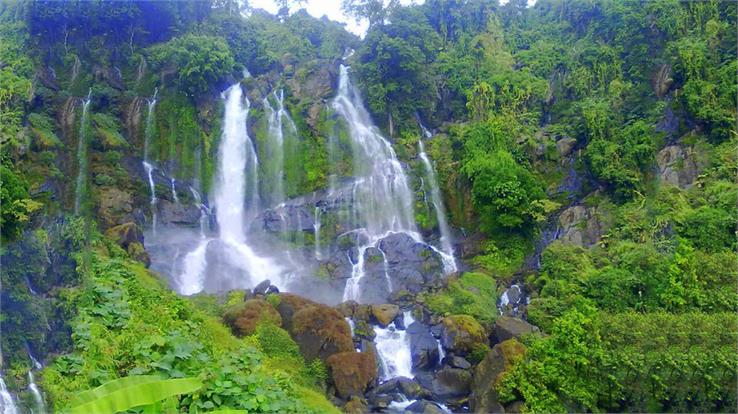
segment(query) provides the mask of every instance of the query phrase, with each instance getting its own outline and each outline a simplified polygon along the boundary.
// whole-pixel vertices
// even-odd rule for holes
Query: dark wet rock
[[[308,206],[285,205],[265,211],[262,216],[263,228],[269,232],[314,232],[314,216],[312,210],[308,211]]]
[[[464,358],[459,356],[452,356],[449,358],[447,358],[448,362],[449,365],[454,368],[465,369],[469,369],[472,367],[471,363]]]
[[[379,394],[371,392],[366,395],[366,398],[370,407],[374,408],[373,412],[377,409],[382,410],[387,408],[394,401],[401,401],[402,399],[399,394]]]
[[[185,204],[173,202],[165,199],[159,199],[157,205],[161,222],[170,224],[194,226],[199,225],[201,212],[199,207],[193,204]]]
[[[416,378],[419,383],[430,391],[436,400],[444,401],[451,398],[462,397],[468,395],[471,389],[472,376],[470,371],[456,368],[443,368],[435,373],[420,374]]]
[[[373,354],[352,351],[336,353],[327,358],[325,362],[330,374],[338,396],[345,399],[353,397],[361,397],[372,382],[376,380],[377,376],[377,367],[375,358]]]
[[[415,380],[409,378],[399,377],[398,384],[400,392],[408,398],[411,399],[424,399],[432,397],[432,393]]]
[[[271,281],[269,279],[265,279],[265,280],[256,285],[253,289],[253,294],[256,295],[260,295],[264,296],[271,285]]]
[[[365,276],[360,280],[360,289],[362,293],[362,301],[368,303],[382,303],[391,300],[391,291],[404,290],[414,294],[427,287],[440,286],[443,279],[443,268],[440,256],[427,245],[417,242],[405,233],[395,233],[386,237],[379,242],[376,248],[370,247],[364,253]]]
[[[409,340],[412,363],[412,367],[416,369],[431,369],[437,365],[439,357],[438,343],[426,327],[418,322],[413,322],[407,329],[407,333]]]
[[[442,324],[443,328],[441,336],[441,343],[443,347],[454,352],[457,355],[465,355],[473,350],[479,345],[487,342],[486,334],[483,327],[473,318],[467,315],[455,315],[444,318]]]
[[[502,342],[512,338],[519,339],[523,335],[536,332],[540,332],[539,328],[519,318],[507,316],[501,316],[495,320],[494,336],[497,342]]]
[[[353,318],[356,323],[360,321],[368,323],[370,322],[371,314],[371,305],[361,305],[357,306],[354,312]]]
[[[523,355],[525,351],[524,346],[515,340],[511,339],[496,345],[487,353],[485,357],[475,369],[471,387],[472,391],[469,400],[471,411],[475,413],[501,413],[505,411],[499,400],[499,396],[496,387],[501,374],[511,366],[512,362]]]
[[[383,304],[379,305],[372,305],[371,310],[373,318],[377,321],[379,325],[383,327],[387,327],[398,315],[400,310],[397,305],[389,304]]]
[[[275,294],[280,293],[279,289],[278,287],[274,285],[270,285],[266,291],[265,294],[267,295],[271,294]]]
[[[399,390],[400,377],[396,377],[398,378],[393,378],[383,382],[375,387],[373,391],[378,394],[388,394]]]
[[[419,400],[409,405],[404,411],[412,413],[433,414],[445,414],[444,410],[434,402],[425,400]]]
[[[36,73],[36,77],[41,81],[42,85],[52,90],[57,91],[60,89],[57,78],[56,72],[51,68],[46,66],[38,69]]]

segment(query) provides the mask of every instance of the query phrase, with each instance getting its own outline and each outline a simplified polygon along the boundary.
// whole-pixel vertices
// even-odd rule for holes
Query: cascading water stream
[[[156,236],[157,220],[156,209],[156,205],[157,201],[155,189],[155,183],[153,177],[153,167],[148,161],[143,161],[143,165],[145,170],[147,174],[150,191],[150,203],[152,215],[152,232],[154,236]]]
[[[190,186],[190,191],[195,201],[195,203],[198,207],[200,212],[199,222],[200,230],[200,238],[206,238],[206,233],[208,229],[208,211],[207,207],[203,204],[202,199],[199,192],[194,188]]]
[[[252,286],[261,280],[254,280],[255,277],[268,278],[276,285],[283,287],[282,268],[268,258],[257,255],[247,243],[245,230],[258,204],[258,170],[256,153],[247,131],[247,117],[250,106],[248,99],[244,99],[240,83],[236,83],[224,92],[225,106],[223,133],[218,154],[218,165],[214,195],[215,214],[219,228],[218,246],[223,246],[225,259],[232,266],[240,270],[237,274],[227,275],[235,285]],[[203,291],[208,263],[207,247],[216,239],[203,239],[195,249],[186,255],[183,261],[185,270],[178,278],[180,292],[186,296]],[[246,283],[241,279],[244,271],[247,277]]]
[[[352,276],[347,282],[343,296],[344,300],[361,300],[360,282],[364,275],[364,262],[363,255],[368,247],[376,246],[379,240],[394,232],[405,232],[418,241],[423,241],[415,226],[412,204],[412,196],[405,173],[391,145],[379,132],[372,122],[355,88],[350,82],[348,66],[340,65],[339,91],[332,103],[334,110],[344,118],[348,126],[352,143],[354,172],[355,177],[352,201],[356,224],[367,237],[368,241],[359,247],[357,261],[353,265]]]
[[[173,199],[173,200],[175,203],[179,203],[179,201],[176,190],[176,180],[175,178],[171,178],[170,183],[171,191]]]
[[[83,102],[82,113],[80,124],[77,153],[78,165],[78,173],[76,181],[75,194],[75,215],[79,215],[82,204],[83,198],[87,191],[87,151],[88,147],[89,113],[89,106],[91,102],[91,88],[86,98]]]
[[[266,146],[266,156],[264,164],[265,172],[265,184],[262,188],[268,189],[269,193],[264,195],[268,206],[277,206],[285,200],[284,182],[285,176],[284,168],[285,146],[285,122],[291,134],[296,132],[296,126],[287,112],[284,107],[284,92],[281,88],[279,92],[274,91],[263,99],[263,105],[268,114],[268,130]],[[271,105],[270,96],[272,96],[276,104],[276,108]]]
[[[443,261],[444,269],[447,274],[456,272],[458,270],[454,254],[454,250],[449,226],[447,221],[445,209],[443,204],[434,169],[425,151],[422,135],[418,142],[418,154],[424,166],[425,173],[426,177],[425,182],[429,184],[430,188],[431,202],[433,204],[436,215],[440,233],[441,255]],[[419,122],[422,133],[426,138],[430,138],[432,134]]]
[[[385,381],[397,377],[402,377],[413,378],[410,346],[410,342],[405,329],[401,330],[396,327],[394,321],[385,328],[378,326],[373,327],[376,335],[374,340],[382,369],[382,380]],[[410,312],[406,310],[403,314],[403,323],[406,328],[414,322]]]
[[[314,257],[318,260],[320,260],[322,256],[321,251],[320,239],[321,221],[320,222],[321,216],[321,211],[320,207],[316,206],[314,212]]]
[[[149,161],[149,151],[150,141],[154,133],[154,120],[155,108],[157,101],[158,88],[155,88],[153,96],[148,101],[147,116],[144,131],[144,144],[143,165],[148,177],[150,192],[150,202],[152,218],[152,232],[155,237],[156,233],[157,221],[156,206],[157,200],[156,196],[155,185],[153,178],[153,173],[154,167]]]
[[[2,377],[0,375],[0,414],[18,414],[18,409],[12,396],[7,388],[5,383]]]
[[[31,411],[34,414],[46,414],[46,407],[45,402],[43,396],[35,382],[33,371],[42,369],[42,365],[31,353],[29,348],[28,355],[32,362],[32,368],[27,372],[29,383],[29,389],[34,399],[36,409]]]

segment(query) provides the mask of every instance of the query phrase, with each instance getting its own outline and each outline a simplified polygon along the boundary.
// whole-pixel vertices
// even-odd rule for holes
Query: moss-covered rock
[[[495,321],[494,335],[497,342],[502,342],[512,338],[519,339],[523,335],[540,331],[538,327],[518,318],[507,316],[502,316]]]
[[[328,367],[338,396],[346,399],[355,396],[362,396],[367,388],[377,377],[377,366],[375,358],[372,353],[356,352],[343,352],[332,355],[325,361]]]
[[[473,317],[466,315],[454,315],[443,318],[442,325],[441,341],[444,347],[459,355],[465,355],[473,351],[480,344],[485,344],[487,340],[485,330]]]
[[[131,193],[117,188],[109,187],[105,187],[99,190],[98,199],[98,218],[103,228],[108,228],[126,222],[133,221],[133,199]]]
[[[385,327],[391,323],[397,316],[400,310],[397,305],[387,304],[382,304],[380,305],[372,305],[371,308],[372,315],[381,326]]]
[[[266,301],[262,299],[250,299],[238,304],[230,306],[224,313],[223,318],[226,323],[236,335],[241,336],[250,335],[254,333],[258,325],[262,323],[271,323],[278,326],[281,325],[282,321],[280,314]]]
[[[350,327],[341,314],[330,306],[319,304],[306,306],[294,313],[291,326],[291,334],[300,347],[301,352],[306,360],[310,361],[317,357],[325,361],[329,357],[336,353],[353,351],[353,342]]]
[[[475,369],[472,384],[472,391],[469,402],[471,410],[476,413],[504,412],[504,409],[498,400],[498,393],[496,388],[505,371],[507,371],[515,361],[519,360],[525,354],[525,348],[521,343],[514,339],[510,339],[494,346]]]
[[[361,398],[354,396],[346,404],[343,408],[343,412],[349,414],[362,414],[370,411],[366,403]]]

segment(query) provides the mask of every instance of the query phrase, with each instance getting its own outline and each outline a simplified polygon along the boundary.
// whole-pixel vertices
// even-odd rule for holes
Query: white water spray
[[[388,380],[397,377],[402,377],[413,378],[412,369],[412,364],[409,338],[405,330],[401,330],[397,329],[393,321],[385,329],[375,325],[374,329],[376,336],[374,340],[382,369],[382,380]],[[415,321],[408,310],[403,313],[403,322],[406,328]]]
[[[12,396],[6,386],[4,380],[0,376],[0,414],[18,414],[18,409]]]
[[[153,171],[154,167],[147,161],[143,161],[143,165],[145,170],[147,174],[150,191],[150,205],[152,216],[152,232],[155,237],[156,233],[157,223],[157,218],[156,209],[157,199],[155,189],[155,183],[153,177]]]
[[[157,101],[158,88],[155,88],[153,96],[148,101],[147,116],[144,131],[144,144],[143,165],[148,178],[150,193],[150,205],[152,217],[152,232],[155,237],[156,233],[157,221],[156,206],[157,201],[155,187],[153,177],[154,166],[149,162],[149,151],[150,141],[154,133],[154,120],[155,108]]]

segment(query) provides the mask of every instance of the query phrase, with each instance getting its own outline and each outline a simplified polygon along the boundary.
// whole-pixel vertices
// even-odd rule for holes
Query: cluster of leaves
[[[435,314],[442,315],[473,315],[478,321],[491,326],[497,315],[496,302],[497,298],[495,281],[491,277],[481,273],[465,272],[456,279],[450,279],[447,286],[439,292],[424,295],[424,300],[429,309]]]
[[[527,412],[572,412],[595,411],[652,412],[712,412],[732,410],[736,403],[736,370],[738,363],[735,358],[734,345],[738,337],[735,314],[731,313],[673,315],[668,313],[605,313],[585,304],[579,304],[555,320],[548,335],[528,337],[526,357],[503,375],[501,383],[501,399],[508,401],[520,398],[525,400]]]

